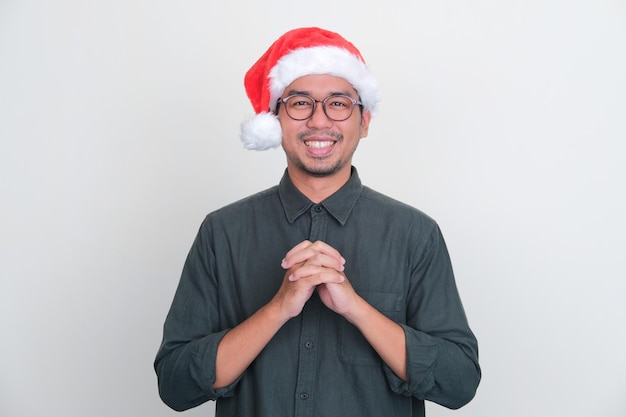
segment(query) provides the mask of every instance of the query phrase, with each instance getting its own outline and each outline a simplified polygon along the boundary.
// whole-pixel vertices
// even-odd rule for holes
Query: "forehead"
[[[349,82],[342,78],[330,75],[321,74],[319,75],[308,75],[298,78],[295,80],[285,88],[285,93],[289,94],[298,93],[306,93],[310,95],[318,95],[325,96],[333,94],[346,94],[352,96],[357,96],[357,92]]]

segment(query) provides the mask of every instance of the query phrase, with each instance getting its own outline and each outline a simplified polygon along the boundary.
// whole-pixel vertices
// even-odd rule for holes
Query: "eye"
[[[294,108],[304,108],[312,106],[312,102],[309,98],[301,96],[295,96],[291,98],[290,98],[288,102],[289,106],[293,107]]]
[[[343,108],[350,107],[352,103],[351,100],[346,97],[341,96],[337,97],[331,97],[327,103],[327,106],[339,108]]]

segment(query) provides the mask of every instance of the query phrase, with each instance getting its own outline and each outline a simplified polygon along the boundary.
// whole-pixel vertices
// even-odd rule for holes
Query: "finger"
[[[315,264],[333,267],[339,271],[342,271],[345,260],[337,250],[331,246],[321,241],[317,241],[312,243],[305,241],[295,247],[287,253],[281,264],[283,268],[288,269],[298,263],[314,260]],[[330,262],[328,258],[333,259],[335,262]],[[308,242],[308,245],[304,243]]]
[[[285,262],[284,266],[288,265],[292,262],[298,262],[290,268],[292,268],[298,265],[312,265],[316,266],[321,267],[331,268],[339,272],[345,271],[344,264],[341,260],[334,257],[329,256],[325,254],[313,251],[310,255],[300,252]],[[306,257],[306,260],[302,262],[299,261],[301,257]]]
[[[308,240],[304,240],[298,244],[288,251],[285,257],[288,257],[294,253],[304,249],[312,245],[313,244],[312,242]]]
[[[318,240],[311,245],[310,248],[335,259],[341,263],[342,265],[345,264],[345,260],[342,256],[338,250],[326,243]]]
[[[290,262],[289,266],[285,268],[287,258],[288,259],[292,259],[295,253],[297,253],[312,245],[312,242],[308,241],[309,240],[304,240],[289,250],[281,262],[281,266],[286,269],[290,268],[290,267],[299,262]]]
[[[306,282],[306,284],[315,286],[327,283],[342,283],[345,279],[345,275],[332,268],[321,267],[314,265],[305,265],[296,269],[289,275],[288,280],[293,282],[298,281]]]

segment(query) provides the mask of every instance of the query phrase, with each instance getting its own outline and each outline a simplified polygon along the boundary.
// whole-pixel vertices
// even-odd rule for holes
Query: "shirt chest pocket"
[[[339,357],[342,361],[358,365],[362,365],[377,366],[381,364],[381,359],[365,338],[357,328],[346,320],[343,320],[340,325],[339,332]],[[362,292],[358,294],[380,312],[392,320],[399,323],[404,322],[404,312],[402,308],[402,295],[390,293]]]

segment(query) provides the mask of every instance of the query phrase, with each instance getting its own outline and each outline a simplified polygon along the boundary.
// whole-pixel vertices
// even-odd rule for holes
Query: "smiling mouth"
[[[304,141],[305,145],[310,148],[315,148],[319,149],[328,147],[332,146],[335,142],[333,141]]]

